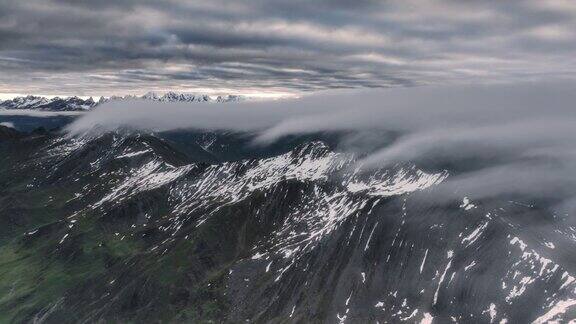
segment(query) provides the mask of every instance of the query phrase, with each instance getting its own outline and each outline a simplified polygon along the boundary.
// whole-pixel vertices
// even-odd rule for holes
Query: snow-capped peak
[[[49,98],[31,95],[19,97],[4,101],[0,101],[0,109],[31,109],[51,111],[79,111],[91,109],[103,103],[111,101],[140,99],[164,102],[214,102],[219,103],[244,101],[246,99],[242,96],[234,95],[222,95],[214,97],[204,94],[197,94],[179,93],[170,91],[162,95],[155,92],[149,92],[141,96],[132,95],[122,96],[100,97],[97,102],[91,97],[87,99],[83,99],[76,96],[66,97],[57,97]]]

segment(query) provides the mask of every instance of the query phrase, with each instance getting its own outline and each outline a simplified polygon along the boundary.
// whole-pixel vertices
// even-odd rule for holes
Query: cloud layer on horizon
[[[576,4],[570,0],[480,1],[434,0],[363,0],[359,1],[327,0],[314,1],[294,0],[183,1],[120,0],[110,1],[33,0],[25,1],[8,0],[0,3],[0,93],[29,93],[83,95],[101,95],[141,93],[151,90],[219,90],[229,92],[295,92],[339,88],[361,88],[497,81],[504,82],[532,79],[573,78],[576,71]]]
[[[342,149],[356,152],[363,146],[370,148],[363,151],[358,166],[370,169],[391,167],[398,164],[411,163],[433,170],[448,170],[452,175],[435,192],[451,199],[467,195],[475,199],[511,197],[519,197],[531,202],[542,200],[553,202],[559,212],[576,212],[576,136],[576,83],[546,83],[506,85],[419,87],[395,89],[352,90],[312,95],[297,99],[266,102],[244,102],[225,104],[206,104],[160,103],[134,100],[107,103],[84,115],[68,126],[67,131],[74,135],[93,130],[108,131],[124,127],[153,131],[166,131],[183,129],[236,131],[251,133],[257,145],[265,145],[285,136],[326,132],[339,132],[343,134]],[[352,147],[345,147],[347,142],[353,143]]]

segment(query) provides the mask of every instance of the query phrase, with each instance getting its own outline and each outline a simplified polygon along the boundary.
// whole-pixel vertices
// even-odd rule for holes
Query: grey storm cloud
[[[573,78],[575,70],[576,22],[576,5],[570,0],[487,1],[425,0],[364,0],[360,1],[328,0],[313,1],[293,0],[183,1],[118,0],[111,1],[31,0],[27,1],[3,0],[0,5],[0,93],[31,93],[85,95],[102,95],[140,93],[150,90],[181,90],[208,89],[239,93],[289,93],[339,88],[364,88],[471,82],[501,82],[556,78]]]

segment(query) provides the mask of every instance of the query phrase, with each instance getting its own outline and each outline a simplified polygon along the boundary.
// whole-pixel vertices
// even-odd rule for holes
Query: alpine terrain
[[[457,175],[465,167],[433,163],[422,165],[403,163],[383,168],[357,168],[360,155],[341,149],[336,139],[343,134],[329,132],[289,136],[269,146],[253,146],[251,133],[192,131],[154,133],[124,129],[71,135],[58,130],[38,130],[26,133],[0,125],[0,322],[85,323],[157,323],[161,322],[212,323],[531,323],[565,322],[576,316],[576,264],[571,257],[576,230],[561,217],[547,211],[546,200],[534,205],[508,198],[476,201],[464,196],[454,199],[437,199],[444,182]]]

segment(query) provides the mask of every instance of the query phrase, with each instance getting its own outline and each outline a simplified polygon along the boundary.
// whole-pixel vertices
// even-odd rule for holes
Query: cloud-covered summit
[[[356,153],[361,159],[354,167],[375,168],[388,168],[409,162],[431,171],[450,170],[452,174],[437,191],[451,199],[465,195],[473,198],[522,197],[527,201],[549,200],[563,213],[576,211],[576,133],[576,83],[529,83],[511,85],[437,86],[388,89],[355,90],[328,92],[287,100],[244,102],[222,105],[169,103],[139,101],[115,101],[102,105],[79,118],[65,128],[70,136],[98,135],[102,132],[121,130],[140,130],[158,132],[181,130],[238,132],[253,139],[253,145],[266,146],[288,136],[323,134],[338,134],[338,150]]]
[[[169,89],[179,91],[213,89],[228,93],[279,93],[338,88],[357,88],[445,83],[477,82],[556,78],[573,78],[575,70],[576,4],[570,0],[481,1],[431,0],[363,0],[359,1],[327,0],[314,1],[294,0],[182,1],[119,0],[111,1],[33,0],[25,1],[7,0],[0,3],[0,93],[30,93],[76,95],[104,95]]]

